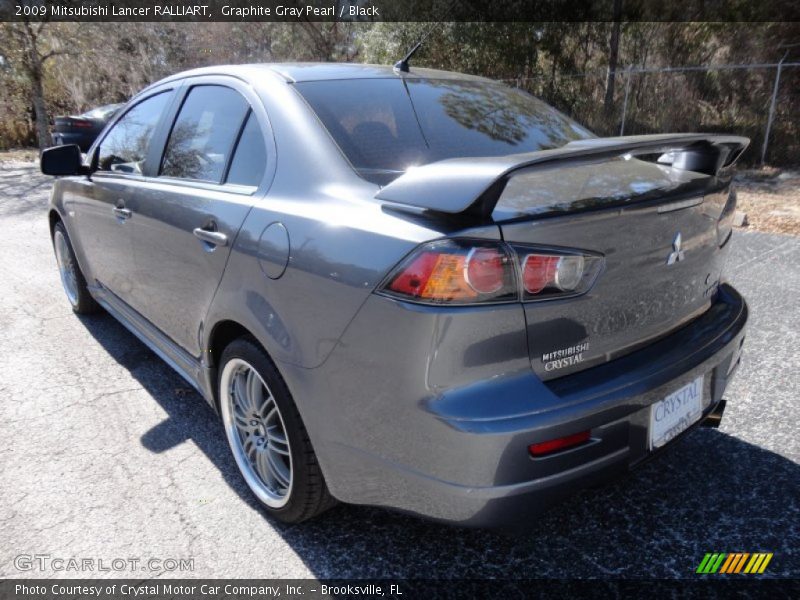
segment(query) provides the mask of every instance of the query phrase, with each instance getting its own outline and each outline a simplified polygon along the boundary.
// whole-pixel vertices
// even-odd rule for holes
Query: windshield
[[[455,80],[414,79],[392,78],[302,82],[294,85],[314,110],[353,166],[362,177],[380,184],[388,183],[410,167],[450,158],[477,156],[495,156],[557,148],[573,140],[592,137],[590,132],[543,102],[524,92],[498,83]]]

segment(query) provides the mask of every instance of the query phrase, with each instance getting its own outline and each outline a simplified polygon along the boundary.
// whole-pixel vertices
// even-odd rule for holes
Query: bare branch
[[[70,50],[62,49],[58,50],[52,50],[48,52],[41,57],[41,62],[44,63],[49,59],[57,56],[72,55],[75,53]]]

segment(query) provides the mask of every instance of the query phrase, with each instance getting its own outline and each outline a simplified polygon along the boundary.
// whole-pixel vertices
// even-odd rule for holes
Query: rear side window
[[[267,156],[264,135],[255,116],[251,110],[232,159],[226,182],[234,184],[250,186],[258,186],[262,179],[267,160]]]
[[[556,148],[573,140],[593,136],[590,132],[543,102],[524,92],[495,82],[405,78],[296,82],[295,87],[311,106],[356,170],[366,179],[384,184],[413,166],[456,157],[494,156]]]
[[[170,134],[163,160],[161,175],[172,177],[220,183],[236,139],[249,108],[247,101],[236,91],[228,87],[213,85],[201,85],[191,89],[182,106]]]
[[[150,97],[137,104],[122,117],[112,128],[100,144],[98,158],[98,170],[107,171],[141,175],[150,141],[157,125],[168,103],[171,93],[165,91]]]

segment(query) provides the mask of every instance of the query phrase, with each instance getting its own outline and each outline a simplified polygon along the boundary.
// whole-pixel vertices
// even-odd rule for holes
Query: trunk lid
[[[513,245],[589,251],[603,255],[604,267],[591,288],[582,296],[524,302],[531,366],[543,380],[557,378],[614,359],[681,327],[710,307],[718,287],[727,248],[726,244],[736,196],[730,193],[731,167],[747,147],[749,139],[736,136],[695,133],[581,139],[555,149],[515,155],[455,158],[415,167],[379,190],[375,197],[398,210],[435,214],[465,222],[498,223],[505,241]]]
[[[600,163],[516,171],[508,181],[493,211],[507,243],[586,250],[604,255],[604,270],[586,295],[566,299],[524,303],[532,368],[544,380],[556,378],[614,359],[675,330],[708,309],[718,287],[726,250],[718,232],[718,221],[728,203],[729,179],[628,158],[619,158]]]

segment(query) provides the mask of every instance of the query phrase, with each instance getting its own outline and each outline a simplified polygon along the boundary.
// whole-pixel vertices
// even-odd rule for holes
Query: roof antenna
[[[409,61],[421,46],[425,38],[416,43],[412,49],[408,52],[404,58],[394,64],[393,68],[397,71],[405,73],[409,73]]]
[[[452,0],[441,21],[434,21],[422,37],[405,56],[404,58],[394,64],[393,68],[396,72],[409,73],[409,61],[422,45],[432,32],[435,27],[444,23],[443,19],[448,16],[457,0]]]

